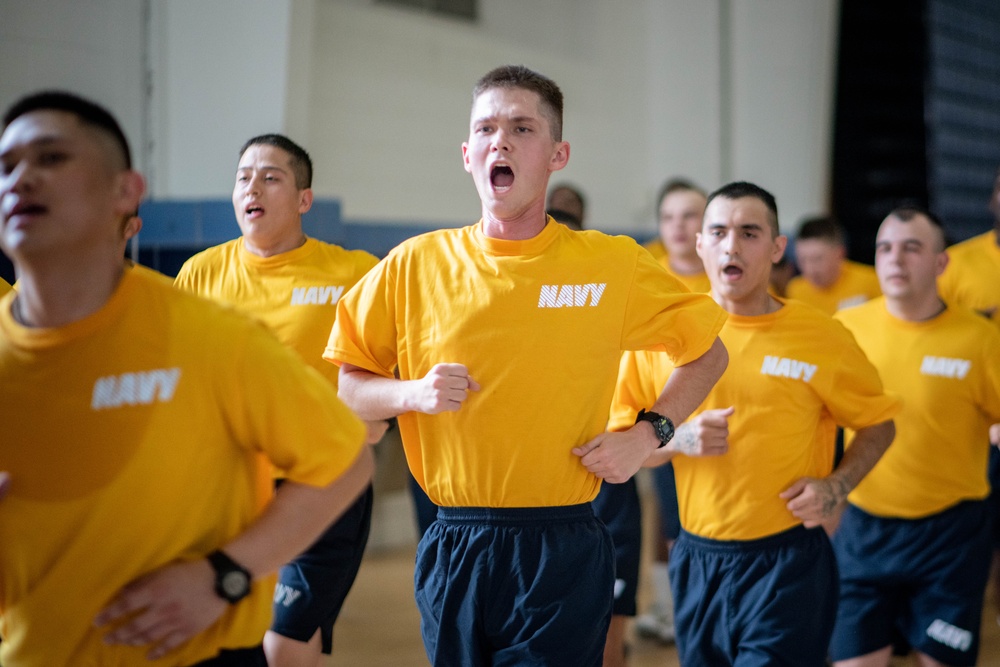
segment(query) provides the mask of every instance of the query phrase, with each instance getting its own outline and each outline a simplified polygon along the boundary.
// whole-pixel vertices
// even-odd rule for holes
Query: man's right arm
[[[338,394],[341,400],[363,420],[385,420],[407,412],[419,412],[429,414],[458,410],[466,399],[469,391],[479,391],[479,386],[463,364],[447,363],[435,364],[423,378],[412,380],[405,380],[384,377],[357,366],[343,362],[340,369]]]

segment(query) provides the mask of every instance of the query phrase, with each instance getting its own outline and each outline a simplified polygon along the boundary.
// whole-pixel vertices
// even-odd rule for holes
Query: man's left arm
[[[572,451],[581,458],[581,463],[592,473],[611,483],[621,483],[632,477],[642,466],[651,453],[661,445],[651,424],[643,421],[624,431],[603,433]],[[658,398],[650,410],[668,418],[677,426],[684,422],[705,399],[728,365],[728,351],[717,337],[707,352],[697,359],[676,368],[671,374]]]
[[[779,495],[787,502],[787,507],[794,516],[801,520],[807,529],[822,525],[836,517],[848,495],[872,469],[888,448],[895,436],[894,421],[888,420],[878,424],[858,429],[850,447],[847,448],[839,465],[831,474],[822,479],[805,477],[798,480]]]
[[[97,616],[94,625],[103,626],[136,614],[129,621],[106,636],[105,641],[111,644],[152,645],[148,658],[156,659],[190,639],[216,621],[229,604],[215,593],[215,572],[206,558],[192,561],[171,563],[128,584]],[[220,549],[247,570],[256,578],[276,570],[308,547],[322,531],[345,512],[367,487],[372,477],[374,464],[370,448],[364,447],[349,469],[326,487],[315,487],[290,481],[283,484],[261,515],[239,535]]]

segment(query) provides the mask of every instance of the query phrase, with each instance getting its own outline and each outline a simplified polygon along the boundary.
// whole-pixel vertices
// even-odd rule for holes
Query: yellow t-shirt
[[[259,325],[235,313],[179,291],[147,271],[126,271],[110,300],[98,312],[62,328],[34,329],[19,326],[10,315],[11,293],[0,299],[0,400],[3,436],[0,440],[0,469],[11,473],[10,491],[0,504],[0,663],[13,667],[189,665],[212,656],[220,649],[258,645],[270,622],[274,577],[255,580],[250,596],[228,609],[217,622],[163,659],[146,662],[147,647],[107,646],[101,639],[109,630],[93,628],[93,618],[129,582],[172,561],[200,558],[244,531],[265,505],[257,486],[260,452],[286,470],[293,481],[314,485],[327,485],[351,465],[363,447],[364,425],[338,400],[331,386]]]
[[[11,285],[7,283],[4,279],[0,278],[0,296],[2,296],[8,292],[12,290]]]
[[[947,302],[967,307],[987,316],[1000,327],[1000,248],[995,231],[989,231],[948,248],[949,264],[938,280],[938,285],[942,298]]]
[[[1000,333],[982,318],[961,307],[951,307],[937,317],[924,322],[906,322],[888,314],[883,297],[836,315],[854,334],[859,344],[880,372],[887,389],[903,396],[903,408],[895,421],[896,439],[874,468],[850,495],[848,500],[869,513],[887,517],[916,518],[931,515],[967,499],[980,499],[988,496],[987,464],[989,449],[988,431],[990,424],[1000,422]]]
[[[701,273],[692,275],[676,273],[670,266],[668,255],[664,255],[658,259],[660,264],[670,275],[674,277],[690,291],[697,293],[709,293],[711,290],[711,284],[707,275],[703,270]]]
[[[663,262],[668,256],[668,251],[658,236],[657,236],[642,244],[642,247],[646,249],[657,261]]]
[[[349,250],[310,238],[301,247],[265,259],[246,251],[243,239],[239,238],[208,249],[189,258],[180,270],[174,284],[178,287],[229,305],[260,320],[284,343],[298,352],[307,363],[318,370],[337,387],[338,368],[321,357],[336,314],[336,305],[342,295],[379,261],[372,254],[358,250]]]
[[[729,367],[694,415],[708,409],[736,408],[729,422],[729,450],[725,455],[710,457],[677,456],[673,459],[682,527],[690,533],[715,540],[752,540],[781,532],[802,523],[789,512],[779,494],[803,476],[821,478],[831,473],[837,424],[860,428],[890,420],[899,408],[899,400],[885,393],[877,373],[844,326],[810,307],[789,300],[775,313],[753,317],[730,315],[719,335],[729,351]],[[638,352],[624,355],[608,427],[618,430],[632,423],[639,408],[649,408],[674,368],[664,354]]]
[[[570,450],[604,431],[620,353],[626,349],[654,348],[667,351],[679,365],[694,360],[709,350],[726,315],[708,296],[688,293],[632,240],[591,231],[575,232],[551,220],[536,237],[521,241],[487,238],[478,225],[429,233],[404,242],[342,298],[325,357],[337,363],[347,362],[388,378],[397,366],[401,380],[422,379],[435,363],[464,363],[482,390],[471,393],[459,411],[432,415],[409,412],[398,417],[410,469],[434,503],[446,506],[519,507],[570,505],[592,501],[599,488],[599,479],[587,471]]]
[[[842,264],[841,272],[837,280],[828,288],[820,289],[807,280],[802,276],[798,276],[789,281],[787,288],[787,297],[805,302],[831,315],[839,310],[860,304],[882,294],[874,267],[846,260]]]

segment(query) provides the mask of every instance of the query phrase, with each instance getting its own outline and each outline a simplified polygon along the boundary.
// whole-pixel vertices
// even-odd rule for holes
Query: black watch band
[[[215,593],[229,603],[234,604],[244,598],[250,593],[252,576],[248,570],[236,562],[221,550],[216,550],[207,555],[207,559],[215,572]]]
[[[654,433],[660,442],[659,448],[664,448],[673,437],[675,432],[674,423],[668,418],[658,413],[641,409],[636,418],[635,423],[642,421],[650,422],[654,430]]]

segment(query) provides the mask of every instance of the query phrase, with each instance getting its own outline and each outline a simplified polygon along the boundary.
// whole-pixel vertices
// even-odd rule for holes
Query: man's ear
[[[310,210],[314,200],[314,195],[311,188],[306,188],[299,191],[299,201],[298,212],[300,215],[305,213]]]
[[[118,211],[122,216],[133,214],[138,210],[141,201],[146,191],[146,185],[144,177],[138,172],[134,170],[126,170],[119,175],[118,198],[119,196]]]
[[[124,240],[128,241],[137,235],[141,231],[143,224],[142,218],[137,215],[132,215],[126,220],[123,232]]]
[[[556,149],[550,161],[550,171],[558,171],[564,168],[568,163],[570,152],[570,146],[568,142],[564,141],[556,142]]]
[[[777,263],[784,255],[788,240],[787,236],[783,235],[780,235],[774,238],[774,248],[772,251],[771,258],[772,264]]]
[[[463,167],[466,171],[471,173],[471,168],[469,154],[469,146],[467,142],[463,142],[461,146],[463,162]]]

